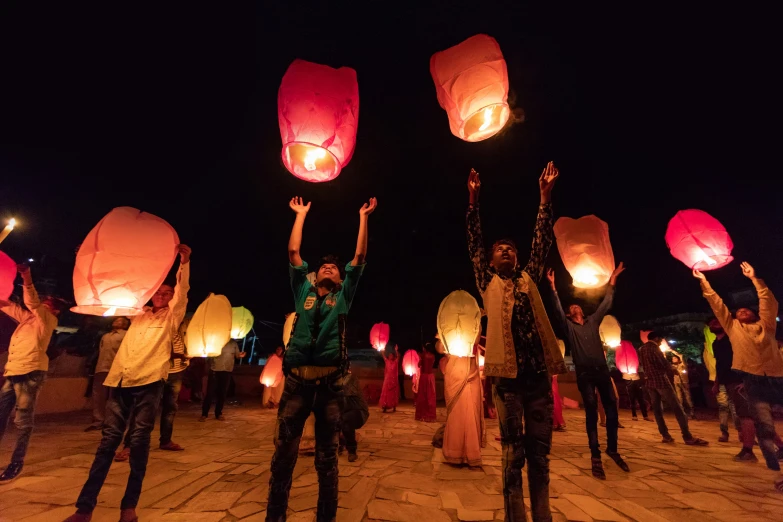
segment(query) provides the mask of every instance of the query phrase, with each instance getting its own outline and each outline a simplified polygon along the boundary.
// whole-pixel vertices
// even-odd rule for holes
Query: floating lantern
[[[615,353],[615,363],[618,369],[624,374],[636,374],[638,371],[639,362],[636,350],[631,342],[623,339]]]
[[[579,288],[596,288],[607,284],[615,268],[613,252],[609,238],[608,225],[593,214],[576,219],[565,217],[559,218],[554,226],[558,249],[565,267],[571,275],[573,280],[573,286]]]
[[[618,348],[621,344],[621,326],[615,317],[611,315],[605,315],[599,326],[599,335],[604,344],[605,344],[611,348]]]
[[[406,376],[413,376],[419,372],[419,361],[420,359],[418,353],[414,350],[410,350],[406,351],[403,357],[403,370]]]
[[[260,383],[268,387],[275,387],[281,383],[283,376],[283,359],[280,357],[268,357],[260,378]]]
[[[14,228],[17,224],[15,219],[11,218],[10,220],[9,218],[8,224],[4,227],[2,231],[0,231],[0,243],[2,243]]]
[[[659,345],[660,350],[665,353],[666,352],[672,349],[666,339],[662,339],[661,343]]]
[[[481,330],[481,311],[474,297],[466,291],[458,290],[449,294],[440,304],[437,319],[438,332],[448,354],[460,357],[469,357],[473,352],[473,348],[479,337]]]
[[[282,80],[278,94],[278,118],[283,145],[282,158],[285,167],[298,178],[312,182],[323,182],[335,179],[350,160],[355,148],[359,111],[359,100],[358,85],[355,70],[345,67],[334,69],[328,66],[296,59],[288,68]]]
[[[234,307],[232,310],[232,318],[231,339],[241,339],[245,338],[252,328],[254,323],[254,318],[250,311],[244,307]]]
[[[654,330],[640,330],[640,339],[642,343],[646,343],[649,342],[649,337],[648,339],[649,334]]]
[[[702,271],[717,269],[730,263],[734,259],[731,255],[733,243],[727,231],[719,221],[704,211],[693,209],[679,211],[670,221],[667,228],[665,239],[672,255],[690,268]]]
[[[283,343],[285,348],[287,349],[290,339],[292,335],[295,322],[297,314],[293,312],[286,315],[286,317],[283,328]]]
[[[188,349],[188,353],[194,356],[208,357],[220,355],[222,348],[231,340],[232,320],[232,309],[229,301],[224,295],[216,295],[211,293],[204,302],[199,305],[188,326],[185,338],[185,342]]]
[[[17,274],[17,265],[15,261],[0,250],[0,300],[7,301],[13,292],[15,279]]]
[[[373,326],[370,333],[370,342],[373,348],[380,352],[385,349],[390,337],[390,328],[388,324],[381,322]]]
[[[563,357],[565,357],[566,347],[564,341],[560,339],[557,339],[558,346],[560,350],[562,358]]]
[[[164,281],[175,261],[179,239],[174,229],[163,219],[130,207],[118,207],[109,212],[90,232],[82,243],[77,253],[73,277],[74,294],[77,305],[70,310],[83,314],[110,316],[114,315],[133,316],[143,312],[143,307]]]
[[[497,41],[488,35],[480,34],[469,38],[457,45],[434,54],[430,61],[430,71],[435,84],[437,96],[440,105],[447,113],[452,134],[468,142],[482,141],[495,135],[504,127],[510,117],[510,109],[507,102],[508,92],[508,77],[506,64]]]

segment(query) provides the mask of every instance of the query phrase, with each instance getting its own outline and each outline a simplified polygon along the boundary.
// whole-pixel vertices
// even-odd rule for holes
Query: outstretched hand
[[[306,215],[310,209],[311,203],[304,204],[303,198],[299,197],[293,197],[289,203],[289,207],[298,215]]]
[[[547,272],[546,276],[553,290],[556,288],[555,285],[555,277],[554,270],[550,268]]]
[[[696,269],[693,269],[692,273],[695,278],[701,280],[701,281],[705,281],[707,280],[705,275],[700,271]]]
[[[612,273],[610,277],[610,283],[613,287],[615,285],[617,276],[622,273],[625,269],[623,262],[620,262],[619,264]]]
[[[746,262],[742,262],[741,265],[742,272],[744,276],[748,277],[750,279],[756,279],[755,270],[753,266]]]
[[[542,204],[548,203],[551,199],[551,192],[554,186],[555,181],[559,176],[559,170],[555,167],[553,162],[551,160],[544,169],[539,179],[539,183],[541,199]]]
[[[29,264],[25,263],[18,263],[17,266],[17,270],[20,275],[23,275],[29,272],[30,268]]]
[[[369,202],[364,204],[361,208],[359,212],[361,216],[368,216],[374,212],[377,206],[377,199],[373,197],[374,198],[370,198]],[[309,209],[309,204],[308,207]]]
[[[177,248],[177,252],[179,253],[180,257],[180,264],[187,264],[190,260],[192,249],[188,246],[184,244],[180,244]]]
[[[469,176],[468,183],[468,187],[470,198],[471,203],[473,204],[477,203],[480,191],[481,185],[479,173],[475,169],[471,169]]]

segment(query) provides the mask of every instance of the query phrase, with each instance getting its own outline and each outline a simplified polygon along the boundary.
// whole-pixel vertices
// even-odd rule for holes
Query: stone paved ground
[[[661,444],[654,423],[631,422],[628,411],[620,412],[627,429],[621,430],[621,449],[633,471],[625,475],[609,461],[605,463],[609,480],[603,482],[591,478],[582,411],[566,411],[569,432],[555,433],[551,468],[551,495],[555,520],[605,521],[636,520],[642,522],[758,521],[783,519],[783,495],[772,491],[770,474],[762,464],[737,464],[730,459],[737,451],[737,443],[713,444],[707,449]],[[501,456],[496,423],[489,422],[483,468],[456,467],[443,463],[441,453],[429,444],[437,425],[415,422],[411,405],[403,405],[396,414],[380,414],[374,407],[369,422],[362,432],[358,462],[350,464],[344,456],[340,458],[340,497],[338,522],[385,520],[404,522],[435,522],[455,520],[503,520],[500,474]],[[264,515],[275,412],[248,406],[227,408],[227,422],[198,423],[199,409],[194,405],[185,405],[181,411],[175,427],[175,440],[187,448],[181,454],[152,450],[139,510],[140,520],[169,522],[263,521]],[[24,475],[10,485],[0,486],[0,521],[58,522],[70,514],[91,462],[100,435],[81,431],[88,421],[86,414],[40,420],[33,438]],[[289,522],[313,522],[317,496],[317,482],[312,457],[299,459],[291,496]],[[93,518],[95,522],[116,521],[128,470],[126,463],[114,463]],[[716,420],[694,422],[693,433],[714,441],[718,433]],[[16,433],[10,428],[0,450],[1,459],[7,459]]]

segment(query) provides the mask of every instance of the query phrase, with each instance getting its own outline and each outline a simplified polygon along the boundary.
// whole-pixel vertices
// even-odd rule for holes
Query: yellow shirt
[[[759,322],[748,324],[742,323],[733,318],[730,312],[716,292],[712,289],[707,281],[702,281],[703,295],[707,300],[721,325],[730,339],[733,351],[733,360],[732,369],[760,376],[783,377],[783,357],[778,349],[775,337],[778,302],[762,279],[754,279],[753,283],[757,290],[759,299]]]
[[[179,267],[174,295],[168,306],[155,312],[149,307],[145,308],[144,313],[131,318],[131,325],[121,344],[104,384],[111,387],[132,387],[145,385],[166,379],[169,372],[172,347],[172,337],[183,320],[186,312],[190,262]]]
[[[120,346],[127,332],[126,330],[110,331],[103,335],[100,342],[98,359],[94,373],[107,373],[110,371],[113,361],[116,356]]]
[[[49,362],[46,352],[54,330],[58,324],[58,320],[46,307],[42,306],[34,285],[24,285],[23,290],[23,298],[28,311],[13,302],[0,309],[10,317],[19,323],[10,340],[8,360],[5,367],[4,376],[10,376],[24,375],[33,371],[47,371]]]

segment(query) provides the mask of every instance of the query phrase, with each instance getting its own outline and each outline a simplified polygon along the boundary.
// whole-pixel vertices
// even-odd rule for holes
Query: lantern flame
[[[701,252],[702,257],[703,255],[703,259],[707,264],[707,265],[712,267],[716,265],[717,265],[717,261],[715,261],[712,257],[708,256],[702,251]]]
[[[307,150],[305,155],[303,163],[306,170],[311,172],[317,169],[316,160],[323,159],[326,155],[326,151],[319,147],[314,147]]]
[[[598,278],[595,272],[589,268],[585,267],[578,267],[574,272],[572,276],[575,286],[580,287],[590,287],[597,286],[599,282]],[[576,286],[581,285],[583,286]]]
[[[671,349],[667,341],[665,339],[663,340],[662,340],[659,346],[662,352],[665,352]]]
[[[8,222],[8,228],[11,230],[13,230],[17,223],[16,222],[15,218],[11,218]]]
[[[492,108],[489,107],[484,109],[483,117],[483,121],[482,125],[481,125],[478,130],[483,131],[487,129],[491,125],[493,112]]]
[[[106,317],[115,315],[117,311],[117,307],[112,306],[105,312],[104,312],[103,316]]]

